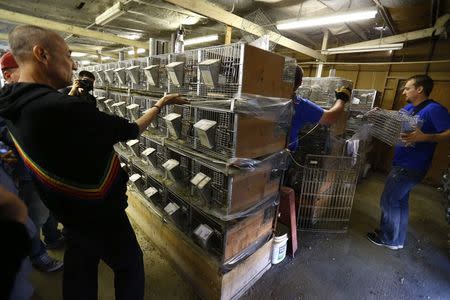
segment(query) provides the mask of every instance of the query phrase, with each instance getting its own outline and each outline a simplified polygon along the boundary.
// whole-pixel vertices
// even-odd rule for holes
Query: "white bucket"
[[[281,236],[274,237],[273,243],[272,254],[272,264],[277,264],[282,261],[283,261],[286,255],[287,245],[288,238],[287,233]]]

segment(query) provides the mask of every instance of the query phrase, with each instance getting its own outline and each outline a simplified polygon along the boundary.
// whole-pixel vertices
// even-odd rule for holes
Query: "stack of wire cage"
[[[286,183],[293,188],[299,203],[297,214],[297,229],[305,231],[342,233],[347,231],[349,223],[354,196],[360,170],[360,158],[358,153],[352,155],[346,154],[346,146],[348,142],[344,133],[336,133],[332,126],[316,124],[308,124],[300,130],[298,137],[299,148],[293,155],[294,162],[287,173]],[[323,107],[331,107],[336,100],[334,90],[342,86],[353,86],[350,80],[336,77],[316,78],[305,77],[296,94],[310,100]]]
[[[115,147],[123,166],[130,175],[130,186],[158,208],[162,215],[198,244],[220,260],[242,258],[242,253],[246,253],[271,237],[282,173],[277,163],[286,153],[282,151],[286,143],[288,127],[285,123],[290,119],[289,101],[285,99],[254,96],[250,100],[242,93],[245,44],[238,43],[227,45],[210,47],[169,54],[154,55],[144,59],[135,59],[89,67],[93,71],[104,77],[98,83],[95,93],[104,99],[97,102],[106,113],[118,115],[134,121],[155,105],[163,92],[179,93],[194,101],[189,105],[167,105],[162,108],[154,121],[138,139],[119,143]],[[296,60],[263,53],[250,47],[252,51],[272,57],[278,62],[280,77],[270,77],[290,85],[295,77]],[[262,149],[243,157],[237,151],[238,142],[251,149],[253,145]],[[252,224],[252,236],[247,236],[240,224]],[[258,126],[261,132],[258,136],[263,142],[253,138],[255,130],[252,126]],[[207,236],[203,236],[197,231],[203,227],[211,231]],[[284,118],[273,118],[274,111],[280,111]],[[211,127],[199,127],[201,121],[208,121]],[[245,76],[251,82],[252,74],[249,70]],[[243,165],[236,164],[233,159],[241,160]],[[246,101],[254,103],[245,106]],[[98,87],[104,88],[101,93]]]
[[[365,115],[372,110],[377,100],[378,92],[374,89],[353,89],[351,97],[351,105],[349,109],[348,114],[346,133],[346,137],[352,140],[353,145],[357,145],[357,155],[360,161],[360,171],[359,178],[362,179],[366,177],[367,173],[371,166],[370,161],[370,156],[369,154],[372,148],[372,138],[370,134],[370,125]]]

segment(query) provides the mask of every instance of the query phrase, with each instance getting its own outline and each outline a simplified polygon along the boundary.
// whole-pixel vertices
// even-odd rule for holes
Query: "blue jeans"
[[[46,252],[45,244],[40,240],[40,232],[42,227],[48,218],[49,216],[49,212],[48,208],[44,205],[36,191],[32,182],[28,180],[21,180],[19,183],[19,197],[24,201],[27,206],[28,210],[28,214],[31,220],[34,224],[38,232],[31,238],[32,244],[30,256],[32,260],[40,256]]]
[[[394,166],[387,177],[384,189],[380,202],[381,211],[380,228],[380,238],[383,243],[394,246],[403,246],[405,242],[406,238],[408,224],[409,208],[408,203],[410,190],[423,179],[426,173]]]

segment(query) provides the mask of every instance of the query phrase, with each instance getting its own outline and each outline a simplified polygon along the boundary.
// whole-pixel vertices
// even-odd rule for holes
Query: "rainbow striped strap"
[[[28,156],[12,134],[11,136],[18,152],[26,166],[43,185],[56,192],[80,199],[102,199],[106,197],[109,190],[119,174],[120,168],[120,163],[118,158],[114,151],[111,151],[111,153],[107,167],[104,174],[98,184],[92,185],[83,184],[64,179],[46,170],[36,163]]]

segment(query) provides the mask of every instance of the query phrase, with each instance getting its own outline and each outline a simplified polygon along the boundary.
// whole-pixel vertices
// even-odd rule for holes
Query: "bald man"
[[[144,299],[144,271],[141,251],[127,216],[124,211],[127,206],[126,185],[129,177],[121,168],[113,147],[115,143],[136,138],[152,121],[166,104],[182,104],[187,102],[177,95],[168,95],[162,98],[145,114],[134,123],[122,118],[100,112],[83,99],[62,94],[56,91],[69,85],[72,80],[72,71],[76,69],[69,47],[59,35],[51,31],[31,25],[23,25],[15,28],[9,35],[9,43],[13,54],[21,70],[19,82],[8,86],[0,92],[0,116],[4,117],[19,152],[31,172],[41,197],[57,219],[61,221],[67,230],[64,261],[63,296],[65,300],[77,299],[97,299],[98,264],[101,259],[114,270],[116,299]]]

